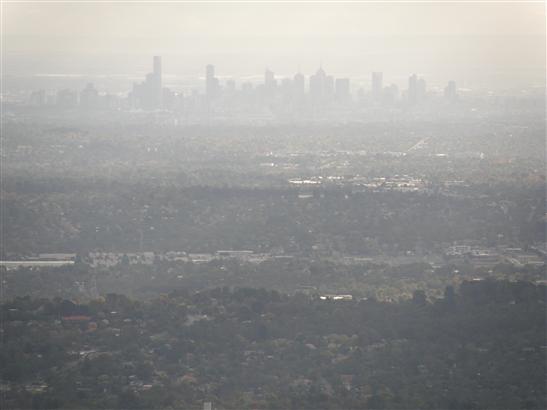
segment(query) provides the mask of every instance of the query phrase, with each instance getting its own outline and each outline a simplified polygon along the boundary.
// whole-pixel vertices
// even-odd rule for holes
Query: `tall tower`
[[[206,67],[206,79],[209,79],[207,80],[214,78],[215,74],[215,68],[213,65],[209,64]]]
[[[154,56],[153,59],[153,71],[154,75],[159,81],[161,87],[162,73],[162,67],[161,56]]]
[[[276,94],[277,82],[274,74],[271,70],[267,69],[265,70],[264,79],[264,94],[265,102],[271,102],[274,98]]]
[[[417,102],[418,98],[418,79],[416,74],[413,74],[410,78],[409,76],[408,85],[408,101],[410,104],[414,104]]]
[[[383,85],[383,73],[381,72],[373,72],[372,75],[372,96],[375,101],[380,101],[382,95]]]
[[[325,94],[325,84],[327,75],[321,66],[315,74],[310,77],[309,88],[310,95],[315,102],[319,101],[323,99]]]
[[[153,104],[155,108],[161,108],[163,103],[162,98],[162,67],[161,56],[153,56],[153,62],[152,85],[151,83],[152,88],[152,92]]]
[[[274,74],[271,70],[267,69],[265,71],[264,80],[264,84],[266,88],[274,88],[277,86],[277,82],[275,78]]]
[[[457,91],[456,82],[452,80],[448,82],[448,83],[444,90],[444,95],[446,99],[450,101],[454,101],[457,100]]]
[[[335,92],[336,96],[339,101],[346,101],[350,99],[350,82],[349,78],[337,78],[335,82]]]
[[[426,87],[426,83],[425,79],[421,78],[419,78],[417,84],[417,98],[419,102],[420,102],[426,99],[426,92],[427,94]]]
[[[299,72],[294,76],[293,80],[293,84],[295,97],[300,98],[304,97],[305,91],[305,77]]]
[[[215,76],[215,67],[210,64],[206,66],[206,96],[208,100],[210,100],[217,96],[219,85],[218,80]]]

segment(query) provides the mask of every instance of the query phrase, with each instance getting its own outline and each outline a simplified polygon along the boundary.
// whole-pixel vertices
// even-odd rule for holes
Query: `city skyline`
[[[13,409],[200,409],[207,410],[398,409],[547,409],[547,350],[545,345],[547,290],[545,2],[520,0],[119,0],[0,0],[1,29],[0,280],[0,408]]]
[[[428,92],[426,79],[414,73],[408,77],[406,89],[400,89],[395,83],[384,82],[383,72],[374,71],[370,75],[370,85],[366,88],[352,85],[350,77],[336,77],[327,73],[321,64],[315,72],[307,75],[299,71],[292,76],[276,77],[274,72],[268,68],[265,69],[262,82],[236,81],[231,77],[222,81],[216,75],[216,67],[212,64],[206,64],[202,85],[189,94],[179,89],[172,89],[163,84],[162,57],[155,54],[152,58],[152,70],[139,82],[134,82],[131,90],[127,92],[125,108],[136,108],[146,110],[166,109],[171,110],[181,110],[189,98],[195,104],[201,96],[209,107],[221,100],[224,104],[238,101],[237,97],[267,106],[276,103],[288,104],[297,111],[307,107],[314,110],[326,108],[333,104],[346,108],[352,103],[366,101],[374,105],[388,106],[398,102],[413,106],[419,105],[427,101],[429,97],[441,97],[450,103],[459,100],[459,89],[455,80],[449,80],[444,87],[432,93]],[[101,105],[100,100],[105,96],[104,91],[100,93],[90,81],[81,92],[67,88],[57,89],[55,99],[43,89],[32,91],[28,103],[34,106],[54,105],[67,108],[79,106],[85,109],[94,109],[107,106],[114,107],[108,97]]]
[[[206,93],[211,93],[215,87],[221,87],[229,82],[233,82],[239,87],[246,82],[255,85],[262,83],[266,84],[270,82],[281,83],[285,80],[304,82],[307,91],[310,87],[310,81],[313,85],[314,80],[317,75],[326,75],[324,65],[321,61],[316,68],[307,73],[299,67],[292,73],[276,73],[271,66],[266,66],[262,72],[249,76],[237,76],[217,70],[218,66],[214,63],[205,64],[205,72],[201,66],[201,73],[191,77],[196,81],[195,85]],[[376,71],[362,72],[358,77],[337,73],[332,73],[329,69],[329,74],[325,80],[334,82],[331,86],[334,91],[336,87],[335,80],[352,80],[350,91],[361,88],[373,94],[376,100],[383,88],[395,85],[407,85],[409,77],[413,75],[423,78],[423,74],[414,72],[399,76],[389,77],[382,71]],[[172,74],[168,74],[163,71],[163,56],[155,54],[152,58],[152,70],[148,69],[146,73],[136,71],[132,74],[126,74],[125,77],[132,80],[134,84],[141,81],[145,82],[150,81],[158,83],[159,89],[166,85],[173,85],[163,80],[167,77],[171,79],[184,77]],[[105,78],[110,76],[94,76],[62,74],[41,74],[34,77],[85,78]],[[449,81],[454,83],[454,79],[442,79],[440,83],[435,85],[434,89],[442,91]]]
[[[216,4],[212,7],[193,3],[151,6],[144,4],[125,5],[77,4],[3,4],[4,74],[18,75],[57,74],[116,76],[134,72],[148,72],[146,55],[162,55],[169,64],[165,74],[180,77],[201,75],[201,68],[212,61],[231,77],[260,76],[266,66],[279,73],[295,72],[299,66],[303,72],[313,72],[322,60],[334,75],[358,76],[364,72],[379,71],[404,83],[408,73],[417,73],[442,87],[445,79],[450,78],[469,88],[502,89],[545,85],[545,44],[544,3],[478,4],[401,4],[351,3],[314,5],[312,14],[310,4]]]

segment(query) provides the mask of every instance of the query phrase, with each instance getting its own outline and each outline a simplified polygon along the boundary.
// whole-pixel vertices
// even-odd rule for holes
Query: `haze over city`
[[[146,72],[149,55],[163,55],[166,80],[176,82],[179,77],[199,77],[205,64],[214,63],[225,77],[245,78],[261,75],[266,66],[282,76],[291,76],[298,71],[312,73],[321,63],[335,75],[364,79],[372,71],[382,71],[400,86],[410,73],[419,73],[439,85],[452,78],[464,87],[502,89],[544,85],[545,36],[543,3],[463,3],[453,2],[400,4],[396,3],[319,3],[315,4],[231,3],[160,3],[151,8],[149,4],[89,3],[3,3],[4,71],[6,75],[68,74],[79,75],[122,75],[134,77]]]
[[[124,2],[2,2],[2,72],[0,102],[0,408],[12,409],[395,410],[434,409],[461,410],[543,410],[547,408],[547,320],[545,2]]]

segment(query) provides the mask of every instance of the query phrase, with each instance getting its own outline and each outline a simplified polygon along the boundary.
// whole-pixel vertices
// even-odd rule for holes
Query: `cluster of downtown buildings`
[[[425,80],[414,74],[408,79],[408,89],[401,92],[395,84],[384,86],[382,72],[372,72],[370,93],[366,93],[361,87],[353,94],[349,78],[334,78],[321,67],[307,79],[300,71],[291,78],[277,79],[272,71],[266,69],[263,82],[259,84],[244,82],[238,88],[234,79],[227,79],[222,85],[212,64],[205,67],[205,89],[201,92],[194,90],[190,93],[176,92],[164,86],[162,75],[162,62],[160,56],[153,56],[153,71],[145,76],[144,81],[135,84],[125,99],[119,96],[100,93],[91,83],[79,92],[68,89],[58,91],[54,100],[42,90],[33,92],[30,98],[30,104],[34,106],[51,105],[67,108],[79,106],[84,109],[119,109],[153,111],[157,110],[186,111],[190,113],[210,113],[256,110],[289,110],[299,112],[309,111],[320,113],[331,109],[340,110],[365,101],[378,106],[388,106],[396,104],[404,104],[410,106],[418,105],[426,101],[428,94]],[[450,81],[444,89],[444,99],[453,103],[459,98],[455,81]]]

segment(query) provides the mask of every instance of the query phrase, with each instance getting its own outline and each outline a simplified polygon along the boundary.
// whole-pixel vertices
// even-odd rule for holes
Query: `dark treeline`
[[[543,409],[547,405],[544,379],[546,354],[544,334],[545,314],[545,287],[523,282],[482,281],[463,283],[459,289],[446,288],[444,298],[428,301],[422,291],[416,291],[412,299],[397,303],[383,303],[372,299],[356,301],[330,301],[302,295],[289,296],[273,291],[245,288],[218,288],[196,293],[176,291],[149,302],[137,301],[114,293],[82,305],[61,298],[47,299],[16,298],[2,305],[3,341],[0,357],[2,382],[11,386],[3,391],[3,403],[6,408],[199,408],[208,400],[218,409],[256,408],[435,409]]]
[[[93,250],[124,251],[149,250],[179,250],[195,252],[213,252],[220,249],[247,249],[264,252],[281,249],[287,252],[309,253],[314,245],[334,251],[350,254],[370,254],[385,250],[414,250],[418,242],[431,250],[440,244],[464,239],[485,241],[494,245],[501,235],[506,243],[517,243],[521,246],[545,240],[545,222],[543,216],[544,190],[529,188],[523,196],[522,189],[510,189],[490,195],[461,195],[449,196],[439,193],[381,192],[355,192],[341,187],[308,189],[305,198],[299,197],[302,190],[286,188],[281,189],[192,187],[181,187],[174,184],[159,185],[150,180],[135,184],[97,182],[88,187],[68,181],[64,187],[55,184],[14,184],[15,190],[3,195],[4,228],[12,234],[5,238],[4,251],[10,253],[71,251],[88,252]]]

